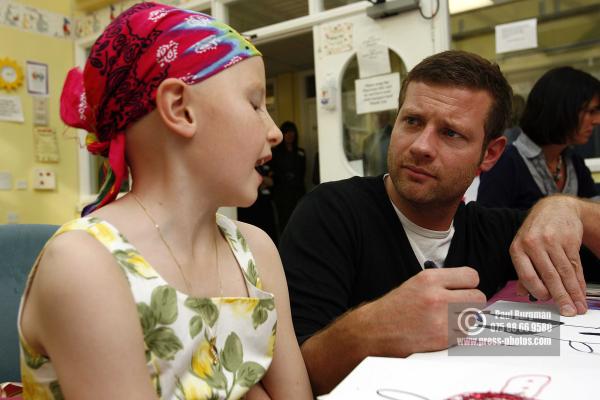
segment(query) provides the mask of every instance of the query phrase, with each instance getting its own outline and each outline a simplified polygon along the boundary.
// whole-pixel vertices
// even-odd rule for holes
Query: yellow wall
[[[295,90],[294,73],[285,73],[276,77],[276,95],[277,115],[278,123],[280,124],[285,121],[290,120],[296,122],[295,117],[294,108]]]
[[[65,127],[59,117],[59,100],[61,87],[68,70],[74,64],[72,40],[55,38],[49,36],[22,31],[0,24],[0,58],[8,57],[17,61],[24,71],[28,60],[47,64],[49,68],[49,107],[50,111],[49,126],[56,130],[60,157],[59,163],[39,163],[35,161],[32,116],[32,97],[27,92],[26,83],[15,91],[9,93],[0,89],[0,94],[16,95],[21,99],[25,122],[17,123],[0,121],[0,171],[7,171],[12,174],[13,190],[0,190],[0,223],[7,223],[8,213],[17,213],[19,223],[46,223],[59,224],[76,216],[76,208],[79,198],[78,165],[78,143],[73,139],[66,138],[75,134],[72,129],[64,133]],[[33,190],[33,169],[41,167],[49,168],[55,171],[57,180],[57,189],[52,191],[41,191]],[[21,4],[34,7],[67,16],[71,16],[71,2],[67,0],[56,0],[51,2],[44,0],[21,0]],[[16,180],[27,180],[27,190],[16,190],[15,186]]]
[[[285,121],[291,121],[295,123],[299,132],[299,144],[301,147],[305,145],[303,136],[305,133],[304,121],[302,117],[302,92],[298,86],[298,74],[294,73],[286,73],[277,76],[275,79],[276,83],[276,102],[277,112],[275,121],[279,126]]]

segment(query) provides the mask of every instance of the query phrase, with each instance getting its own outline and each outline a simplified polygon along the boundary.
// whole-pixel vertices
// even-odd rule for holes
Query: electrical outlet
[[[52,190],[56,189],[56,179],[54,171],[46,168],[34,168],[34,173],[33,188],[37,190]]]

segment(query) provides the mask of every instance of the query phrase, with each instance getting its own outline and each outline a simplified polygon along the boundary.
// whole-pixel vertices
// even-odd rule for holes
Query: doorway
[[[313,188],[318,180],[314,179],[318,144],[317,115],[312,31],[309,30],[301,33],[271,40],[257,45],[262,54],[265,65],[267,84],[267,108],[275,123],[281,128],[283,123],[288,127],[292,122],[296,127],[297,148],[286,146],[285,140],[278,147],[273,149],[273,159],[266,168],[260,171],[264,178],[257,201],[250,209],[238,209],[238,217],[242,220],[258,226],[267,232],[276,243],[297,203],[305,193]]]

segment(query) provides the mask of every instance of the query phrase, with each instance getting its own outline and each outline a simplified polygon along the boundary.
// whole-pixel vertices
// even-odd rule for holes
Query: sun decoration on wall
[[[18,65],[16,61],[9,58],[0,59],[0,89],[4,89],[8,91],[15,90],[20,87],[23,83],[24,76],[22,68]]]

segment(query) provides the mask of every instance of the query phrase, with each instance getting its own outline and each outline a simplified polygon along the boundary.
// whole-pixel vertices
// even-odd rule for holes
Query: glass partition
[[[359,69],[357,59],[355,55],[348,64],[343,74],[341,89],[342,103],[343,135],[343,144],[346,157],[357,175],[374,176],[387,172],[387,152],[392,128],[394,124],[397,111],[397,101],[394,108],[377,112],[357,113],[356,104],[356,81],[359,77]],[[405,64],[393,50],[388,50],[390,60],[391,72],[399,72],[401,82],[407,74]]]

